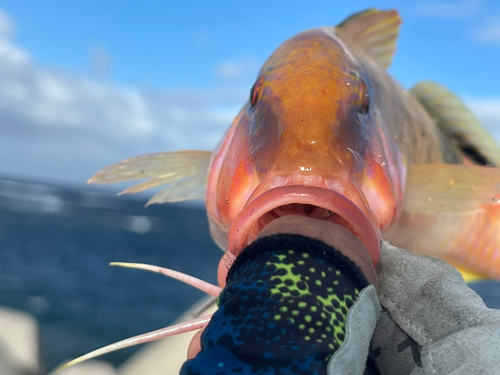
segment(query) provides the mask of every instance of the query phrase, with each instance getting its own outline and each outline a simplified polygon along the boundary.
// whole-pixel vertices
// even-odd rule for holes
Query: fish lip
[[[280,206],[292,203],[309,204],[327,209],[342,217],[352,228],[367,250],[375,266],[380,258],[380,250],[381,232],[353,202],[341,194],[324,188],[298,185],[290,185],[271,189],[262,194],[249,203],[235,219],[229,230],[228,250],[236,257],[254,238],[249,238],[250,230],[264,214]]]

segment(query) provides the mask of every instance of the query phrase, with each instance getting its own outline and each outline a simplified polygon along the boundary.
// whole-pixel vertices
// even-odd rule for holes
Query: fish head
[[[250,100],[242,109],[213,155],[208,177],[206,202],[212,235],[217,243],[235,256],[258,235],[259,231],[275,218],[290,214],[307,216],[340,224],[349,229],[361,239],[375,264],[378,260],[381,229],[394,219],[396,208],[395,189],[383,150],[384,136],[381,132],[380,115],[373,106],[372,96],[376,95],[369,75],[353,56],[342,41],[334,35],[331,27],[303,32],[287,41],[276,50],[264,64],[250,93]]]

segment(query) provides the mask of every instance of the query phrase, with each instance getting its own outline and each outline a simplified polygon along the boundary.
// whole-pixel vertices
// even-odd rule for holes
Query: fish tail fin
[[[130,181],[141,179],[149,179],[125,190],[119,194],[136,193],[163,185],[169,185],[157,193],[148,201],[147,206],[154,203],[175,202],[203,198],[206,190],[206,179],[212,153],[208,151],[178,151],[176,152],[162,152],[137,156],[109,166],[99,171],[89,179],[87,183],[105,184]]]
[[[481,275],[480,278],[489,278],[500,279],[500,169],[481,166],[470,166],[451,164],[427,164],[411,166],[409,173],[401,217],[383,236],[393,244],[404,247],[416,252],[434,256],[475,274]]]

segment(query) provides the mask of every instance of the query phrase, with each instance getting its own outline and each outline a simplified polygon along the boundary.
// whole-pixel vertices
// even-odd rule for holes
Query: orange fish
[[[396,11],[369,10],[353,15],[336,27],[326,27],[305,31],[284,42],[266,61],[259,73],[248,100],[214,152],[194,151],[166,152],[139,156],[105,168],[90,179],[91,183],[110,183],[141,179],[149,179],[124,191],[132,193],[167,184],[165,189],[157,193],[148,203],[172,202],[205,197],[211,233],[214,239],[227,253],[219,267],[219,284],[224,286],[228,265],[273,219],[289,214],[302,215],[337,223],[352,231],[362,241],[375,265],[380,257],[380,242],[384,239],[413,251],[437,257],[481,276],[500,279],[500,174],[496,166],[500,165],[500,148],[458,98],[438,84],[423,81],[407,92],[385,70],[391,62],[401,21]]]
[[[406,92],[386,71],[392,58],[401,21],[396,11],[369,10],[352,16],[336,27],[324,27],[303,32],[286,41],[265,62],[251,91],[249,99],[214,152],[186,151],[150,154],[129,159],[99,171],[89,182],[110,183],[145,178],[151,179],[124,191],[128,193],[169,184],[147,203],[172,202],[205,197],[212,237],[221,247],[235,257],[272,219],[289,214],[298,214],[339,223],[352,231],[363,241],[375,264],[379,256],[379,245],[381,238],[416,252],[431,255],[473,272],[500,279],[500,238],[499,209],[500,175],[494,166],[500,165],[500,148],[458,98],[436,83],[423,82]]]

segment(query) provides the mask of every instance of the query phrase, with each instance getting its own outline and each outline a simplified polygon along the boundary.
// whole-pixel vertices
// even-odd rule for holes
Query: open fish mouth
[[[277,218],[287,215],[301,215],[338,224],[353,232],[364,244],[374,264],[379,260],[379,248],[381,236],[379,228],[372,224],[365,214],[352,202],[343,195],[327,189],[318,187],[295,185],[289,185],[272,189],[262,194],[248,204],[235,219],[229,230],[229,251],[236,256],[250,243],[255,239],[263,228]]]

